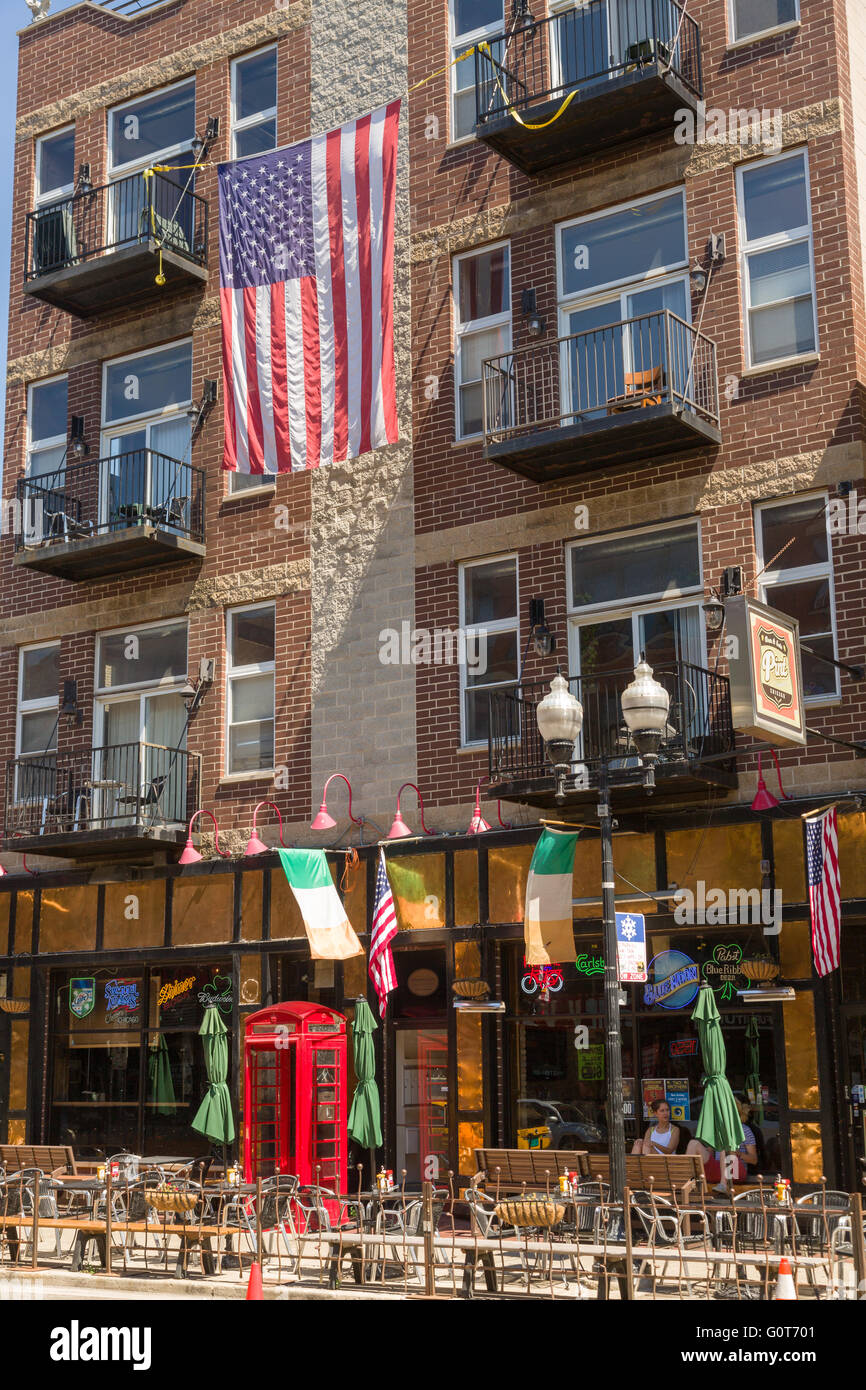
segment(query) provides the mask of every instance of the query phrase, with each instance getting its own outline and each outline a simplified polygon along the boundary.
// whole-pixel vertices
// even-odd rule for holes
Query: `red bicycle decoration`
[[[561,964],[556,963],[549,965],[528,965],[524,958],[524,974],[521,981],[521,988],[523,992],[531,996],[540,991],[540,998],[545,1001],[551,992],[557,992],[562,989],[564,983]]]

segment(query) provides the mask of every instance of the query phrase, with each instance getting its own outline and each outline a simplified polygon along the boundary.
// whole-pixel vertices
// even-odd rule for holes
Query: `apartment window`
[[[799,21],[799,0],[729,0],[729,25],[733,42],[749,39],[777,29],[787,27]]]
[[[227,770],[230,775],[272,769],[274,764],[275,692],[275,610],[273,604],[232,610],[227,614],[227,643],[228,661],[227,684],[228,727],[227,748]]]
[[[518,564],[516,556],[510,555],[462,565],[460,572],[460,626],[466,637],[467,662],[461,665],[462,744],[469,745],[487,742],[489,728],[489,693],[493,690],[514,688],[519,677]]]
[[[182,517],[187,523],[190,487],[189,474],[178,465],[188,464],[191,449],[192,347],[190,340],[105,363],[103,371],[103,415],[100,490],[101,524],[137,515],[137,508],[149,508],[154,512]]]
[[[681,188],[560,225],[557,230],[559,333],[570,340],[563,362],[563,423],[569,423],[571,413],[583,420],[608,414],[608,402],[662,387],[671,393],[684,392],[692,346],[688,328],[673,324],[668,332],[664,310],[688,324],[690,316],[685,198]]]
[[[95,720],[94,787],[89,811],[95,822],[130,823],[139,815],[154,823],[183,821],[187,816],[186,733],[186,709],[181,692],[188,676],[187,625],[184,619],[122,629],[100,635],[97,642]]]
[[[817,334],[807,152],[801,151],[794,155],[768,159],[741,167],[737,170],[742,282],[744,288],[748,366],[761,366],[816,352]]]
[[[62,469],[67,449],[68,419],[68,379],[64,376],[33,384],[28,389],[27,422],[27,450],[26,473],[33,477],[59,473]]]
[[[38,206],[56,201],[73,192],[75,180],[75,165],[74,161],[75,129],[71,126],[65,129],[37,139],[35,150],[35,199]]]
[[[701,606],[703,599],[699,528],[697,522],[684,522],[571,544],[568,551],[568,579],[570,671],[588,680],[630,671],[644,651],[651,667],[662,667],[682,660],[699,667],[704,665],[705,643]]]
[[[274,149],[277,143],[277,51],[275,45],[233,61],[231,73],[232,126],[232,158],[241,158]]]
[[[510,247],[506,242],[480,252],[457,257],[454,262],[454,282],[456,337],[455,347],[456,431],[458,440],[478,435],[483,428],[483,399],[482,362],[511,350],[511,333]]]
[[[820,655],[836,659],[837,653],[832,558],[826,495],[758,505],[755,512],[755,529],[759,571],[768,566],[760,581],[760,599],[799,621],[801,638],[813,652],[803,651],[801,656],[805,699],[817,700],[839,695],[839,680],[836,668],[820,660]]]
[[[18,717],[16,749],[19,757],[45,763],[45,755],[56,752],[59,699],[60,673],[59,669],[60,643],[22,648],[19,654]]]
[[[130,101],[112,109],[108,115],[109,172],[113,175],[129,172],[156,162],[163,163],[180,162],[180,155],[188,153],[195,134],[195,78]]]
[[[455,59],[478,41],[502,32],[504,25],[504,11],[503,0],[451,0],[449,11],[449,24],[451,35],[451,58]],[[451,140],[456,141],[473,135],[476,117],[475,88],[475,63],[474,55],[451,67],[452,94],[451,109]]]

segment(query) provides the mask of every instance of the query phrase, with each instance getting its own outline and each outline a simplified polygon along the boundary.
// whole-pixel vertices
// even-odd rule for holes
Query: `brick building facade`
[[[4,489],[6,509],[44,474],[45,531],[0,542],[0,742],[7,773],[3,863],[9,868],[8,994],[33,990],[32,1017],[19,1021],[8,1125],[52,1134],[69,1120],[49,1099],[49,1044],[38,1035],[71,969],[139,967],[151,976],[168,952],[235,972],[235,1068],[244,1007],[303,988],[339,1007],[362,983],[349,965],[333,979],[300,977],[301,927],[270,866],[206,861],[181,873],[172,864],[196,806],[214,810],[224,848],[241,855],[257,800],[276,803],[289,841],[319,845],[308,824],[325,778],[337,768],[351,778],[358,812],[384,837],[399,785],[418,782],[429,827],[461,836],[393,851],[401,923],[400,988],[421,969],[452,978],[486,970],[510,999],[507,1022],[453,1017],[436,990],[426,1016],[407,1008],[383,1043],[388,1156],[423,1168],[404,1084],[422,1066],[406,1021],[425,1016],[449,1072],[448,1139],[438,1157],[468,1173],[474,1143],[514,1141],[526,1097],[553,1103],[578,1087],[570,1065],[545,1053],[520,988],[522,887],[545,791],[520,800],[503,768],[512,735],[488,745],[488,708],[506,709],[517,682],[548,682],[558,665],[597,691],[639,658],[672,670],[683,745],[725,681],[729,653],[700,606],[734,566],[748,592],[801,618],[810,720],[823,735],[779,756],[796,823],[752,815],[758,760],[741,752],[729,779],[710,777],[687,798],[666,784],[622,822],[617,867],[652,890],[695,881],[784,887],[788,930],[776,952],[797,1000],[767,1014],[777,1161],[808,1182],[826,1165],[848,1180],[857,1160],[834,1067],[859,1086],[838,1025],[865,995],[858,963],[839,981],[816,982],[810,968],[798,812],[822,798],[862,792],[863,656],[861,532],[827,518],[854,517],[866,491],[863,383],[866,358],[863,35],[856,0],[648,0],[638,21],[611,0],[584,7],[469,3],[168,0],[137,9],[83,2],[20,33]],[[405,92],[398,163],[394,324],[401,442],[347,463],[237,489],[224,475],[215,163],[318,133]],[[216,117],[220,127],[193,188],[210,218],[206,250],[186,209],[161,290],[155,251],[134,297],[119,273],[103,275],[86,316],[69,311],[69,298],[142,231],[123,232],[118,187],[156,159],[181,167]],[[211,659],[214,678],[182,733],[184,760],[148,766],[138,780],[174,799],[168,828],[129,824],[119,807],[130,780],[101,749],[177,742],[185,722],[183,687]],[[382,634],[485,630],[488,668],[475,674],[450,660],[382,662]],[[841,819],[852,963],[862,961],[864,815],[851,802]],[[661,1072],[651,1019],[635,1001],[629,1033],[634,1083]],[[514,793],[485,846],[463,837],[478,784],[486,819],[497,818],[486,777]],[[97,199],[115,242],[97,256],[74,219]],[[597,1009],[572,981],[551,1014],[552,1033]],[[160,439],[184,450],[184,485],[153,483]],[[114,457],[147,459],[147,496],[124,495]],[[149,929],[122,928],[124,892],[147,884]],[[123,680],[126,638],[140,638],[155,664],[145,680]],[[358,931],[366,931],[374,855],[347,896]],[[530,600],[540,600],[557,650],[541,656],[531,641]],[[214,380],[220,397],[190,442],[181,421]],[[150,526],[160,563],[134,565],[124,548]],[[597,894],[597,847],[580,848],[583,897]],[[56,916],[64,899],[94,925],[77,940]],[[576,910],[590,959],[598,908]],[[166,651],[186,633],[185,653],[161,666],[148,631]],[[19,838],[41,877],[21,889]],[[134,408],[142,381],[158,393],[146,411]],[[203,539],[190,520],[203,479]],[[143,160],[123,147],[146,131]],[[755,110],[766,145],[749,142]],[[188,926],[186,890],[203,922]],[[62,796],[54,771],[70,768]]]

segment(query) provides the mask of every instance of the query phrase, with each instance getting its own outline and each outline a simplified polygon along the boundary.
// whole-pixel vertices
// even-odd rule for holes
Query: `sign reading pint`
[[[798,621],[742,594],[728,599],[725,604],[732,710],[734,729],[780,746],[805,745],[806,737]]]

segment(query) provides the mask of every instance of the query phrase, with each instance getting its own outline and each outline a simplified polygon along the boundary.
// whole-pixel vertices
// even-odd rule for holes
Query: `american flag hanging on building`
[[[380,1017],[385,1018],[388,994],[397,986],[390,943],[397,934],[398,928],[395,906],[387,874],[384,855],[381,849],[377,873],[372,919],[371,939],[368,970],[378,996]]]
[[[340,128],[292,146],[219,166],[220,271],[225,413],[224,469],[244,473],[274,473],[309,468],[354,457],[398,439],[393,338],[393,275],[396,163],[400,102],[396,101]]]
[[[812,945],[815,967],[819,976],[825,976],[838,967],[840,962],[840,906],[841,902],[836,809],[832,808],[821,815],[806,820],[807,872],[812,930]]]

